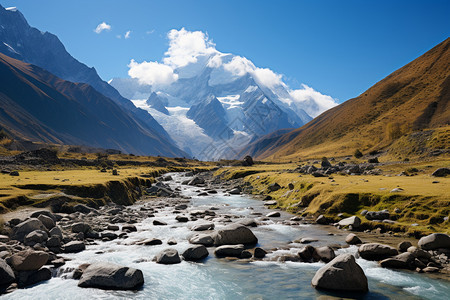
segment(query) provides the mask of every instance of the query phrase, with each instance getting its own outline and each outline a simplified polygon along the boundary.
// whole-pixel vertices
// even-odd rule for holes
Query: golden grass
[[[396,214],[398,224],[385,226],[413,232],[445,232],[450,233],[450,221],[442,222],[444,216],[450,216],[450,178],[434,178],[429,175],[438,167],[450,167],[450,160],[443,159],[434,161],[394,163],[382,167],[385,175],[351,176],[337,175],[333,174],[331,179],[327,177],[316,177],[285,172],[296,167],[291,164],[272,165],[265,170],[265,166],[225,168],[215,173],[226,179],[242,177],[253,186],[253,194],[271,195],[277,201],[279,207],[294,212],[306,212],[313,215],[323,214],[334,219],[338,213],[343,213],[348,216],[360,213],[364,209],[377,211],[387,208],[392,214],[395,208],[400,209],[400,213]],[[402,171],[411,170],[417,169],[418,171],[415,176],[395,176]],[[274,192],[269,192],[267,188],[270,184],[276,182],[283,188]],[[404,191],[396,193],[390,191],[397,187],[401,187]],[[291,182],[294,186],[292,191],[287,187]],[[418,227],[408,227],[413,223],[419,223]],[[361,217],[366,224],[371,223]]]

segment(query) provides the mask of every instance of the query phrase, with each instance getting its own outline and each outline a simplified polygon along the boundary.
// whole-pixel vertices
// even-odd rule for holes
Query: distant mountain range
[[[0,53],[0,76],[2,80],[0,84],[0,127],[6,130],[13,138],[59,144],[80,145],[88,145],[94,147],[117,149],[127,153],[175,156],[183,156],[183,152],[171,146],[169,141],[155,132],[151,132],[140,124],[118,105],[110,99],[101,94],[89,85],[84,83],[73,83],[59,78],[39,67],[16,60]]]
[[[99,123],[105,121],[102,126],[113,128],[119,131],[109,133],[105,132],[109,137],[94,137],[95,130],[90,131],[84,124],[74,124],[70,126],[79,126],[86,129],[85,138],[70,132],[65,132],[63,127],[52,127],[50,120],[38,129],[30,129],[20,134],[19,127],[15,126],[14,132],[19,136],[37,141],[51,140],[63,142],[76,141],[90,146],[101,147],[109,147],[139,154],[175,156],[184,156],[188,155],[176,147],[173,140],[155,119],[147,112],[137,108],[127,99],[121,96],[118,91],[100,78],[94,68],[90,68],[81,63],[70,55],[56,36],[47,32],[42,32],[30,26],[22,14],[16,10],[7,10],[0,6],[0,52],[8,56],[40,67],[50,72],[44,76],[42,70],[31,75],[45,84],[43,76],[49,80],[51,79],[50,87],[56,89],[67,97],[83,105],[83,109],[76,109],[80,111],[89,110]],[[33,66],[19,67],[18,62],[13,62],[9,58],[2,56],[2,60],[19,69],[36,70]],[[13,91],[9,91],[8,97],[2,99],[18,103],[24,99],[17,99]],[[7,89],[6,80],[1,79],[0,86],[0,93],[4,94]],[[62,84],[59,78],[76,83],[86,83],[91,86],[79,84],[71,85],[67,83]],[[33,124],[41,124],[29,118],[38,116],[31,114],[27,119]],[[10,107],[2,107],[4,113],[9,110],[10,117],[13,111]],[[31,102],[22,102],[21,105],[31,105]],[[134,141],[130,141],[131,136],[138,139]],[[45,128],[45,134],[38,131]],[[22,109],[26,110],[30,107],[22,106]],[[4,122],[3,126],[12,123]],[[60,114],[64,112],[61,106]],[[107,116],[105,112],[113,113]],[[41,122],[46,121],[38,118]],[[51,115],[47,117],[56,117]]]
[[[307,124],[297,129],[287,132],[275,132],[263,137],[247,146],[239,155],[251,155],[261,159],[275,159],[294,160],[299,158],[344,155],[351,155],[357,149],[369,152],[383,149],[399,141],[402,137],[407,136],[411,139],[425,139],[419,143],[425,146],[430,135],[421,134],[421,130],[438,128],[450,125],[450,37],[418,58],[391,74],[357,97],[349,100],[325,112]],[[444,151],[448,151],[448,131],[443,141],[435,141],[447,147]],[[422,151],[411,146],[410,153]],[[408,140],[403,147],[408,147]]]
[[[307,97],[301,102],[296,101],[288,87],[283,83],[280,76],[267,69],[258,68],[246,58],[230,54],[222,53],[213,48],[208,48],[208,53],[195,54],[192,62],[174,67],[173,72],[177,79],[167,84],[148,84],[137,78],[115,78],[109,82],[122,94],[131,99],[137,106],[147,110],[158,120],[174,139],[179,147],[200,159],[235,158],[243,146],[265,135],[281,129],[300,127],[312,120],[312,116],[325,110],[314,98]],[[267,76],[271,76],[271,82],[265,80]],[[334,106],[333,100],[327,100]]]

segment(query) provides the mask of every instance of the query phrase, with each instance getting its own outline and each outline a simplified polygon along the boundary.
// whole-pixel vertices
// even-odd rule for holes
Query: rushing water
[[[129,234],[129,239],[101,242],[97,245],[88,246],[86,251],[65,256],[72,258],[61,268],[76,267],[82,263],[90,263],[98,261],[107,261],[141,269],[145,277],[145,285],[138,291],[108,291],[97,289],[85,289],[77,287],[78,280],[69,279],[70,273],[59,275],[44,283],[25,289],[18,290],[1,298],[8,299],[101,299],[124,298],[149,299],[315,299],[327,294],[311,287],[311,279],[323,263],[271,262],[270,258],[283,253],[296,253],[300,245],[289,242],[304,237],[314,237],[320,240],[311,245],[316,246],[334,244],[343,244],[344,236],[331,236],[320,226],[298,225],[284,225],[279,221],[288,219],[290,215],[283,212],[281,217],[266,221],[252,230],[258,238],[260,247],[267,249],[280,249],[268,255],[267,260],[251,262],[239,260],[216,259],[213,254],[213,248],[209,248],[210,255],[207,259],[199,263],[183,261],[175,265],[161,265],[151,261],[158,252],[169,247],[176,249],[181,253],[188,247],[187,237],[193,234],[188,228],[195,222],[179,223],[174,219],[173,209],[168,207],[156,213],[154,218],[150,218],[137,225],[138,231]],[[374,262],[357,259],[368,278],[370,291],[362,299],[448,299],[450,292],[450,283],[410,272],[395,271],[381,268]],[[225,196],[221,191],[215,195],[203,197],[196,197],[198,188],[182,186],[183,194],[192,196],[191,205],[197,208],[219,207],[218,214],[224,213],[242,216],[249,216],[253,213],[268,213],[262,202],[240,195]],[[151,246],[124,245],[144,238],[158,238],[164,241],[163,245]],[[174,181],[170,183],[173,187],[180,186],[180,175],[173,173]],[[169,226],[152,226],[153,219],[166,221]],[[353,246],[337,251],[355,253],[357,248]],[[170,238],[174,238],[179,244],[172,246],[168,246],[166,242]],[[350,297],[355,295],[334,295]],[[145,204],[137,204],[136,209]],[[217,224],[216,228],[222,227]]]

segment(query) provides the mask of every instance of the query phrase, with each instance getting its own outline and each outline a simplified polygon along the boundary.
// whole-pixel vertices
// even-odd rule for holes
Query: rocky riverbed
[[[150,196],[131,206],[125,207],[112,204],[95,209],[82,205],[75,206],[72,214],[51,212],[47,210],[35,211],[28,216],[8,220],[9,235],[0,237],[0,261],[1,281],[5,297],[55,298],[69,292],[83,298],[87,290],[103,297],[126,297],[135,296],[163,298],[232,298],[237,295],[244,297],[285,298],[294,297],[313,298],[332,288],[322,285],[318,273],[328,277],[325,263],[350,266],[349,271],[354,274],[355,264],[362,267],[361,271],[368,279],[358,276],[361,288],[352,291],[365,292],[367,287],[372,298],[415,295],[432,299],[450,292],[450,285],[448,281],[397,269],[442,273],[448,265],[448,236],[432,236],[421,241],[418,248],[405,241],[396,247],[368,242],[368,236],[355,232],[352,236],[347,232],[328,226],[313,225],[299,217],[280,211],[271,211],[264,207],[264,203],[241,194],[242,188],[235,182],[220,182],[205,174],[198,176],[191,174],[168,174],[146,191]],[[339,282],[340,278],[325,277],[327,282]],[[310,285],[314,276],[313,285],[322,290],[316,291]],[[348,258],[348,254],[358,259]]]

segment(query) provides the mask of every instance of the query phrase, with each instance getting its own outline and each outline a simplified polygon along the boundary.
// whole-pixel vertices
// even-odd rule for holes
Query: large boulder
[[[361,223],[361,219],[360,218],[356,216],[352,216],[339,221],[338,224],[339,225],[343,227],[350,226],[352,226],[352,228],[357,228],[359,227]]]
[[[80,241],[72,241],[63,245],[64,251],[64,253],[77,253],[82,251],[86,249],[84,242]]]
[[[205,258],[210,254],[204,245],[194,245],[196,246],[192,246],[185,250],[182,254],[183,258],[187,261],[197,261]]]
[[[10,263],[14,270],[19,271],[31,271],[40,269],[43,265],[47,263],[49,257],[48,253],[41,251],[28,250],[24,250],[17,253],[12,256],[10,260]]]
[[[202,177],[196,176],[187,184],[192,186],[195,185],[204,184],[205,182],[205,181]]]
[[[181,262],[181,259],[179,255],[177,250],[169,248],[170,249],[166,249],[157,254],[155,257],[156,262],[160,264],[176,264]]]
[[[23,242],[25,237],[26,236],[30,233],[36,230],[48,231],[47,230],[47,229],[39,219],[35,218],[32,218],[20,223],[14,227],[12,238],[21,241],[19,242]]]
[[[144,279],[142,271],[138,269],[121,266],[109,263],[104,263],[100,262],[89,265],[84,271],[78,284],[79,287],[89,287],[105,289],[126,290],[133,290],[142,286],[144,282]]]
[[[403,269],[409,269],[411,270],[415,269],[414,263],[415,257],[412,253],[406,252],[404,252],[394,257],[385,259],[380,262],[380,266],[384,268]]]
[[[28,271],[22,271],[18,272],[17,281],[18,287],[21,288],[25,287],[30,286],[43,281],[50,280],[52,276],[50,269],[46,268],[42,268],[38,270]]]
[[[423,237],[419,240],[418,245],[421,248],[425,250],[433,250],[441,248],[445,248],[450,249],[450,236],[446,234],[440,233],[434,233],[427,236]]]
[[[368,292],[368,284],[367,279],[361,267],[357,264],[353,255],[349,254],[343,254],[338,256],[317,271],[311,282],[315,288],[335,291],[358,292]]]
[[[236,223],[227,226],[224,228],[217,231],[214,236],[214,244],[218,246],[223,245],[228,245],[245,244],[243,245],[252,244],[256,244],[258,240],[251,230],[245,226]]]
[[[376,243],[367,243],[369,244],[364,244],[359,247],[358,252],[361,257],[367,260],[381,260],[397,255],[398,253],[397,249],[394,248],[390,246]]]
[[[226,245],[220,246],[215,249],[214,254],[218,257],[240,257],[242,252],[244,251],[244,245],[240,244],[241,245]]]
[[[279,190],[282,187],[277,183],[273,183],[269,185],[268,188],[269,191],[272,192]]]
[[[46,216],[50,218],[55,222],[57,221],[57,219],[55,215],[51,212],[47,210],[41,210],[37,211],[33,212],[30,217],[33,218],[39,218],[39,216]]]
[[[5,286],[15,281],[15,275],[13,271],[9,265],[2,259],[0,259],[0,287],[3,286]]]
[[[242,165],[245,166],[251,166],[255,163],[254,162],[252,157],[247,155],[248,156],[245,156],[242,162]]]

